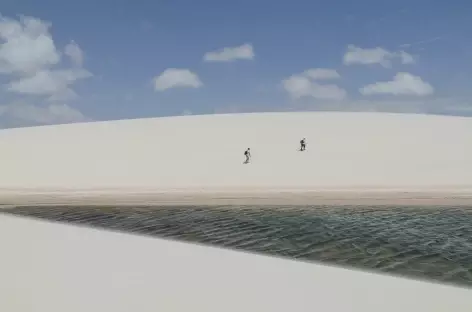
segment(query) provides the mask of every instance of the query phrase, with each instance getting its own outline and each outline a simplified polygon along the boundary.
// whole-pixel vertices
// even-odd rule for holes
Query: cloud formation
[[[341,77],[337,71],[332,69],[318,68],[314,69],[309,69],[304,72],[304,75],[313,79],[320,79],[318,80],[325,79],[337,79]]]
[[[82,69],[72,70],[67,69],[63,70],[42,70],[38,71],[33,75],[12,81],[8,86],[8,90],[14,92],[26,94],[44,95],[57,96],[64,92],[68,91],[69,85],[80,79],[88,78],[92,75],[87,71]]]
[[[36,105],[20,102],[4,105],[0,105],[0,124],[2,128],[7,127],[11,127],[39,125],[49,124],[68,123],[87,121],[92,120],[85,116],[79,111],[66,104],[50,104],[45,106],[41,105]]]
[[[81,67],[83,65],[84,59],[84,55],[82,50],[81,49],[75,41],[71,41],[64,49],[64,53],[70,58],[74,65]]]
[[[83,120],[84,116],[79,112],[64,103],[64,102],[78,97],[72,87],[75,82],[93,76],[90,72],[83,68],[84,54],[78,44],[72,41],[65,47],[63,52],[58,49],[50,33],[51,23],[33,17],[21,16],[17,19],[0,16],[0,75],[4,76],[8,82],[4,86],[3,92],[8,92],[14,95],[28,95],[34,104],[15,101],[0,105],[0,113],[3,120],[7,117],[19,120],[25,123],[29,122],[36,123],[64,120],[69,122]],[[69,57],[73,65],[72,67],[67,67],[62,64],[62,55]],[[45,99],[54,104],[41,103]]]
[[[340,78],[340,75],[335,70],[329,69],[319,69],[310,69],[306,70],[302,73],[293,75],[282,81],[283,88],[289,93],[292,98],[297,99],[305,97],[310,97],[318,99],[331,100],[341,100],[345,98],[347,94],[345,90],[334,84],[320,84],[315,80],[323,80]]]
[[[364,95],[384,94],[403,95],[426,96],[431,94],[434,92],[434,88],[428,83],[423,81],[420,76],[415,76],[409,73],[405,72],[397,73],[391,81],[379,82],[367,85],[359,89],[360,93]]]
[[[173,88],[199,88],[203,86],[203,84],[197,74],[187,69],[169,68],[154,78],[154,90],[161,92]]]
[[[402,64],[411,64],[415,63],[414,57],[410,54],[404,51],[394,52],[389,51],[380,47],[372,48],[361,48],[357,46],[353,45],[348,45],[347,50],[343,57],[343,61],[344,65],[355,65],[353,64],[369,65],[378,64],[386,68],[390,68],[392,65],[392,60],[396,59],[400,60]]]
[[[205,53],[203,59],[207,62],[230,62],[238,60],[253,60],[255,56],[252,44],[247,43],[240,46],[234,47],[227,47],[214,51]]]
[[[0,72],[8,74],[29,74],[46,67],[59,63],[60,59],[60,55],[49,32],[50,24],[31,17],[22,17],[18,20],[2,17],[0,17]]]

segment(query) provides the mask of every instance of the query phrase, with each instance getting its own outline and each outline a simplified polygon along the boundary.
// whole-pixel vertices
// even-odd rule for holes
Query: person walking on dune
[[[246,158],[244,163],[246,164],[250,162],[251,155],[250,152],[250,148],[248,148],[244,153],[244,154]]]
[[[306,147],[306,140],[304,137],[300,142],[300,151],[305,151]]]

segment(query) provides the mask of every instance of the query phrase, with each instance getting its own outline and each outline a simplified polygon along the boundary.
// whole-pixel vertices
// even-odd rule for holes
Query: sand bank
[[[472,206],[472,194],[466,191],[446,192],[406,192],[384,191],[371,192],[359,191],[332,191],[316,192],[298,191],[248,192],[158,192],[144,191],[140,192],[83,190],[72,192],[26,192],[22,193],[17,191],[4,192],[0,191],[0,206],[25,205],[112,205],[118,206],[123,205],[397,205],[422,206],[445,205],[449,206],[460,205]]]
[[[315,309],[325,311],[383,311],[387,312],[410,311],[472,311],[472,291],[467,289],[388,276],[244,253],[139,236],[109,232],[0,215],[0,243],[3,247],[0,262],[0,310],[21,312],[92,311],[131,311],[137,308],[141,311],[272,311],[311,311]]]

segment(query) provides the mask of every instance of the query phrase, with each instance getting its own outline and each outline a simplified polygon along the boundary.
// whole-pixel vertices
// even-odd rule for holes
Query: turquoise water
[[[210,206],[108,207],[103,206],[21,207],[5,210],[6,213],[123,231],[200,243],[290,258],[359,268],[468,286],[472,286],[472,207],[421,207],[367,206],[310,206]]]

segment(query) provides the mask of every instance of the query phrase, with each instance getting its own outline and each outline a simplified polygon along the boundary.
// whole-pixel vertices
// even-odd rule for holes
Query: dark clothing
[[[250,151],[249,149],[244,152],[245,158],[246,158],[245,163],[249,163],[250,159]]]
[[[306,144],[305,140],[301,140],[300,143],[301,147],[300,150],[303,151],[306,149]]]

